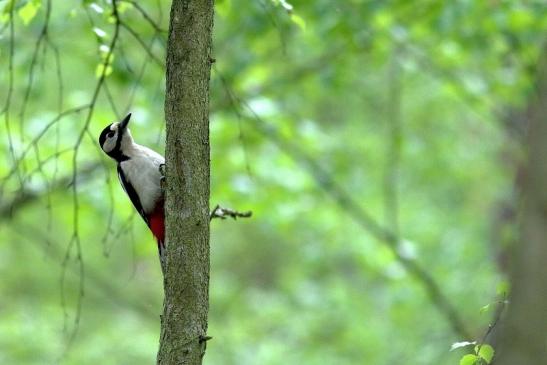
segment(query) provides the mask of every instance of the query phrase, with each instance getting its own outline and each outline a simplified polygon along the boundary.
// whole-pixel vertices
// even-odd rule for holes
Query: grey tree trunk
[[[513,268],[511,278],[512,285],[509,308],[505,325],[502,330],[501,339],[498,349],[497,365],[537,364],[545,364],[547,360],[547,118],[547,52],[543,53],[543,61],[538,68],[537,97],[530,107],[530,125],[528,133],[528,160],[521,187],[521,234],[520,241],[513,253]]]
[[[209,193],[210,175],[209,152],[209,85],[211,61],[211,38],[213,22],[213,0],[173,0],[171,9],[167,56],[166,91],[165,111],[167,140],[166,145],[166,253],[162,268],[164,272],[164,308],[161,323],[160,345],[157,360],[158,364],[201,364],[205,349],[205,338],[207,330],[209,270]]]

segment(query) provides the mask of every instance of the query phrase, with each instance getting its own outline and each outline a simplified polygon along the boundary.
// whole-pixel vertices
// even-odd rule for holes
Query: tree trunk
[[[544,52],[537,74],[537,99],[531,104],[530,117],[530,127],[528,133],[528,161],[521,187],[521,234],[520,241],[513,253],[513,268],[511,278],[512,287],[508,314],[498,350],[499,354],[496,364],[503,365],[528,364],[544,364],[547,358],[547,188],[547,103],[547,52]]]
[[[166,95],[165,108],[167,141],[166,146],[166,254],[161,266],[164,272],[164,307],[161,324],[160,345],[157,360],[158,364],[201,364],[205,349],[205,338],[207,330],[209,269],[209,193],[210,175],[209,152],[209,85],[211,61],[211,37],[213,21],[213,0],[172,0],[167,51]]]

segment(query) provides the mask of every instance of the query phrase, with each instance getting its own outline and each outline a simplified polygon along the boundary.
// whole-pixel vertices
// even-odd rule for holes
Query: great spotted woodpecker
[[[162,174],[161,169],[165,162],[164,157],[149,148],[135,143],[127,126],[131,116],[130,112],[122,121],[109,124],[100,134],[99,143],[103,151],[117,162],[117,172],[121,184],[134,206],[148,226],[157,240],[159,253],[162,261],[165,248],[164,243],[165,232],[164,227],[164,196],[162,186]]]

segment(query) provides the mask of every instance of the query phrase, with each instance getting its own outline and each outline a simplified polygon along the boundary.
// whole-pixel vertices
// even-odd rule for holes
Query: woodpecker
[[[163,174],[161,170],[165,163],[164,157],[149,148],[135,143],[127,126],[131,117],[130,112],[122,121],[111,123],[100,133],[99,142],[102,150],[110,157],[116,161],[118,177],[122,187],[129,197],[135,208],[149,227],[157,241],[160,258],[162,260],[165,248],[164,243],[165,230],[164,225],[164,195],[162,185]]]

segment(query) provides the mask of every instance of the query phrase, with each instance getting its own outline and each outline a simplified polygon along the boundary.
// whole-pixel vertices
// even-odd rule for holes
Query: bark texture
[[[521,234],[520,241],[513,253],[512,287],[508,314],[501,338],[496,364],[502,365],[533,364],[545,364],[547,357],[547,119],[547,52],[543,52],[543,59],[538,68],[537,98],[532,104],[530,111],[530,125],[528,133],[528,163],[523,175],[521,205]]]
[[[209,92],[211,41],[213,18],[213,0],[173,0],[172,4],[167,52],[166,95],[165,107],[167,140],[166,145],[166,256],[162,266],[164,273],[164,307],[161,324],[160,346],[157,358],[158,364],[201,364],[205,349],[205,338],[207,330],[209,272],[209,193],[210,175],[209,152]]]

